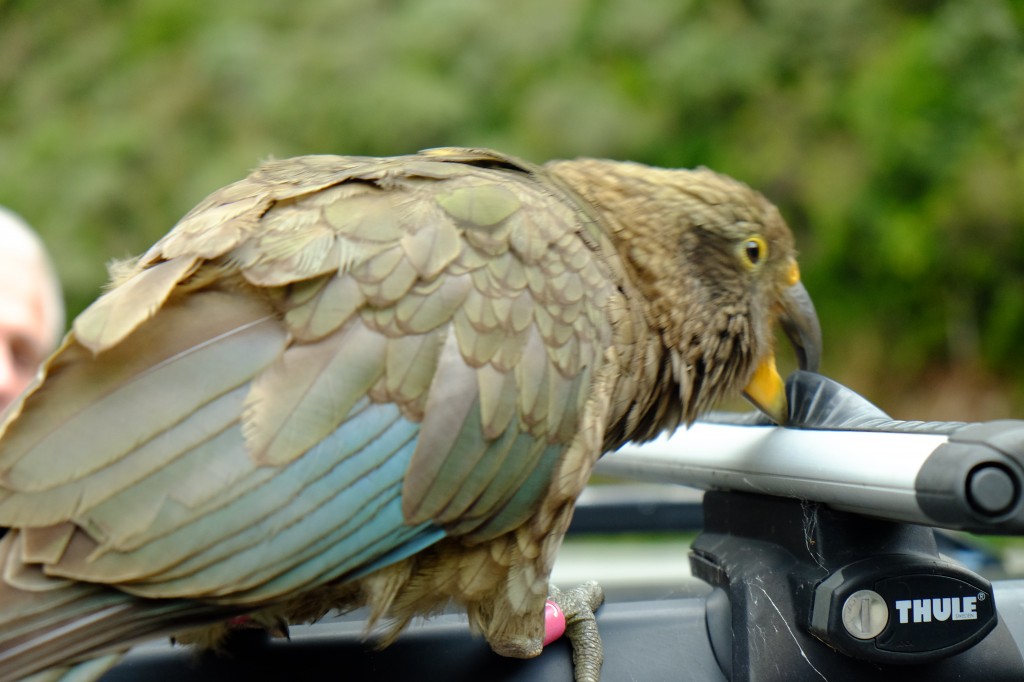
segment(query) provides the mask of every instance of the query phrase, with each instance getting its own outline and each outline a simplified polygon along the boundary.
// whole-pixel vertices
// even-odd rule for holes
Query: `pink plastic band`
[[[557,604],[551,600],[547,600],[545,608],[545,635],[543,643],[545,646],[558,639],[564,634],[566,627],[566,622],[565,615]]]

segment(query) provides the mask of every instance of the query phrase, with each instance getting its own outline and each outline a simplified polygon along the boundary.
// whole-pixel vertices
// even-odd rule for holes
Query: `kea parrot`
[[[542,650],[549,574],[578,497],[601,454],[691,422],[721,397],[741,392],[774,420],[784,422],[788,408],[773,353],[776,322],[787,331],[803,367],[815,367],[820,353],[820,327],[799,274],[791,233],[775,206],[748,186],[710,170],[665,170],[628,162],[582,159],[536,165],[487,149],[441,148],[389,159],[317,155],[265,162],[246,178],[212,193],[141,257],[112,265],[110,288],[80,315],[29,391],[8,411],[0,440],[0,525],[10,529],[0,543],[0,680],[61,674],[98,675],[134,642],[162,635],[214,648],[241,618],[269,630],[364,606],[385,644],[413,618],[456,605],[497,654],[530,658]],[[601,646],[592,627],[577,637],[577,679],[597,680]]]

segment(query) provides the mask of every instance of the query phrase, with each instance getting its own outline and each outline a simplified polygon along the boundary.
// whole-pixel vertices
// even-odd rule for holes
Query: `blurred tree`
[[[920,0],[899,4],[865,0],[581,0],[466,3],[462,0],[299,0],[289,3],[184,3],[177,0],[68,0],[57,13],[43,2],[0,0],[0,201],[28,217],[47,237],[65,280],[71,314],[91,302],[105,276],[102,263],[142,251],[210,190],[240,177],[263,158],[307,153],[396,154],[436,145],[489,145],[533,159],[584,155],[626,158],[667,166],[706,165],[745,180],[778,202],[800,238],[806,280],[820,308],[828,345],[824,369],[905,417],[998,417],[1024,412],[1024,366],[1016,356],[1024,324],[1024,7],[1013,0]]]

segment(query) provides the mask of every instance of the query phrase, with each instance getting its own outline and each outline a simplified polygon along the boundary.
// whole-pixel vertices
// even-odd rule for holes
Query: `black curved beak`
[[[786,290],[780,302],[782,310],[779,320],[796,353],[800,369],[817,373],[819,369],[822,350],[822,333],[814,305],[808,293],[802,283],[798,281]]]
[[[790,280],[791,284],[784,292],[779,301],[780,307],[779,320],[797,355],[800,369],[817,372],[820,364],[822,348],[822,337],[820,325],[812,300],[799,278],[799,272],[795,263],[791,267]],[[784,383],[776,368],[774,353],[769,353],[760,362],[743,392],[744,396],[776,423],[784,424],[788,421],[789,410]]]

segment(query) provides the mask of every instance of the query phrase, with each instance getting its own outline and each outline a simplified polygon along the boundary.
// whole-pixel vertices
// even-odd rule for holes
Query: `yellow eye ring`
[[[747,268],[752,269],[758,266],[768,258],[768,246],[764,239],[758,234],[743,241],[740,247],[740,251],[741,259]]]

